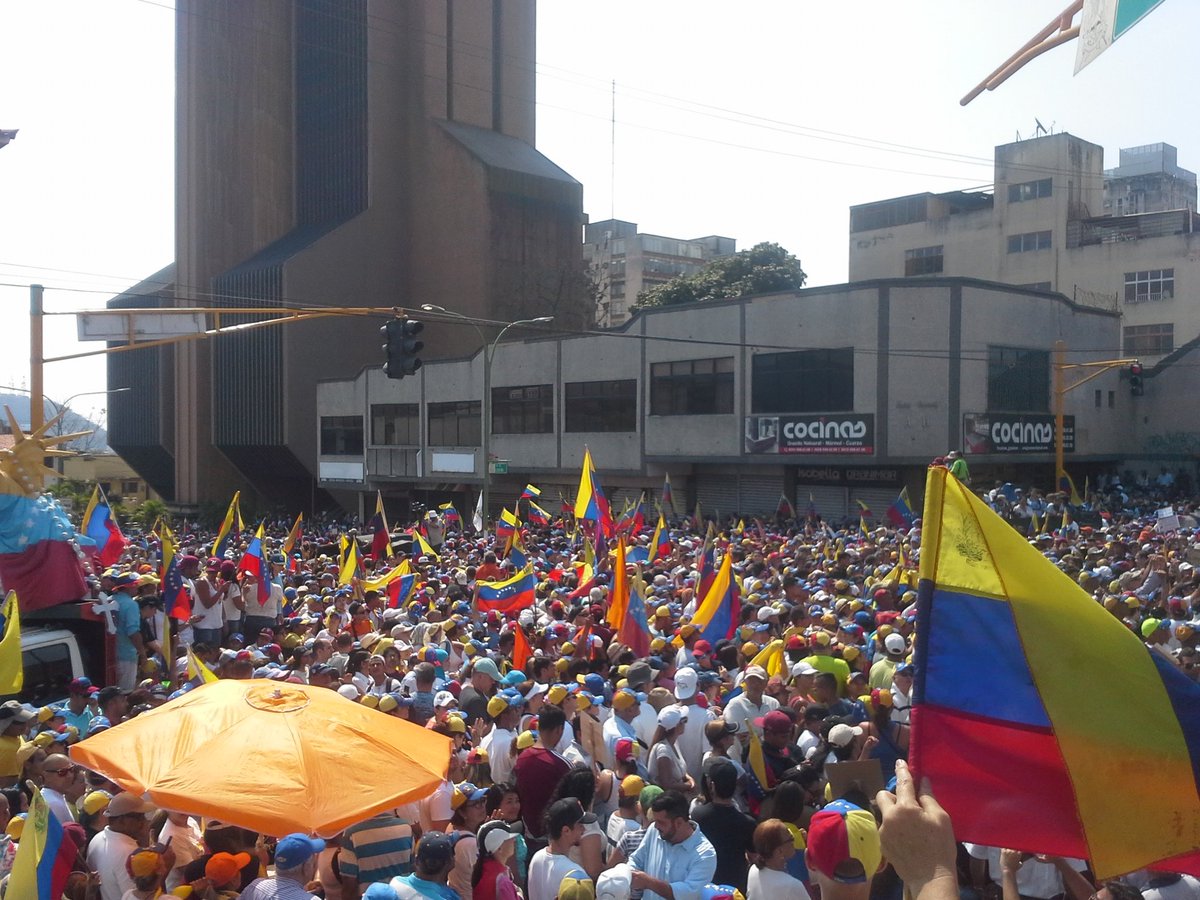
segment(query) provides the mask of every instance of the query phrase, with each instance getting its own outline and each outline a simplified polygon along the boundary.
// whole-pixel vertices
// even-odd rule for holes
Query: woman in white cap
[[[652,781],[665,790],[676,790],[688,795],[695,792],[695,783],[687,773],[686,765],[677,745],[677,741],[686,724],[688,709],[677,705],[663,707],[658,714],[657,726],[648,759],[647,767]]]
[[[473,900],[519,900],[521,895],[511,878],[509,863],[515,853],[517,832],[504,821],[492,820],[484,823],[477,834],[478,856],[471,876]]]

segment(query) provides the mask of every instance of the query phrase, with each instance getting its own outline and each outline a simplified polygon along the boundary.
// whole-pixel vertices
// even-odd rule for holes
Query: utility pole
[[[37,432],[45,423],[44,415],[43,364],[44,360],[43,329],[44,322],[43,309],[44,287],[39,284],[31,284],[30,289],[30,365],[31,381],[30,385],[31,401],[30,425],[32,432]]]

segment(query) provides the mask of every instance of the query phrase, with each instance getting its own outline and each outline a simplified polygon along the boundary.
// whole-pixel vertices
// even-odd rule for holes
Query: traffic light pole
[[[1053,370],[1054,374],[1055,416],[1055,470],[1053,481],[1056,490],[1060,490],[1060,479],[1065,473],[1064,449],[1065,395],[1071,391],[1115,368],[1139,365],[1137,358],[1127,358],[1070,364],[1065,363],[1067,344],[1060,340],[1055,342]],[[1066,371],[1077,369],[1095,369],[1091,373],[1069,385],[1064,385],[1064,375]]]

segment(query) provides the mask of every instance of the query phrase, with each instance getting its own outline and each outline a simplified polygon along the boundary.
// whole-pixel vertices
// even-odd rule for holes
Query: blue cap
[[[240,642],[244,642],[244,635],[240,633],[235,633],[230,636],[230,640],[236,640]]]
[[[368,886],[365,892],[362,896],[362,900],[398,900],[398,895],[394,889],[388,883],[376,883]]]
[[[584,680],[584,685],[589,693],[596,694],[603,694],[605,687],[605,679],[598,673],[589,673]]]
[[[275,860],[276,868],[288,870],[300,867],[314,855],[323,851],[326,845],[324,840],[309,837],[302,833],[293,833],[279,840],[276,847]]]

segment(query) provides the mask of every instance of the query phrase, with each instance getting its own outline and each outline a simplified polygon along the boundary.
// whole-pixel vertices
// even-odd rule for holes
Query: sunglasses
[[[45,774],[52,774],[60,777],[64,777],[79,771],[80,767],[76,765],[72,765],[64,768],[53,770],[45,770]]]

